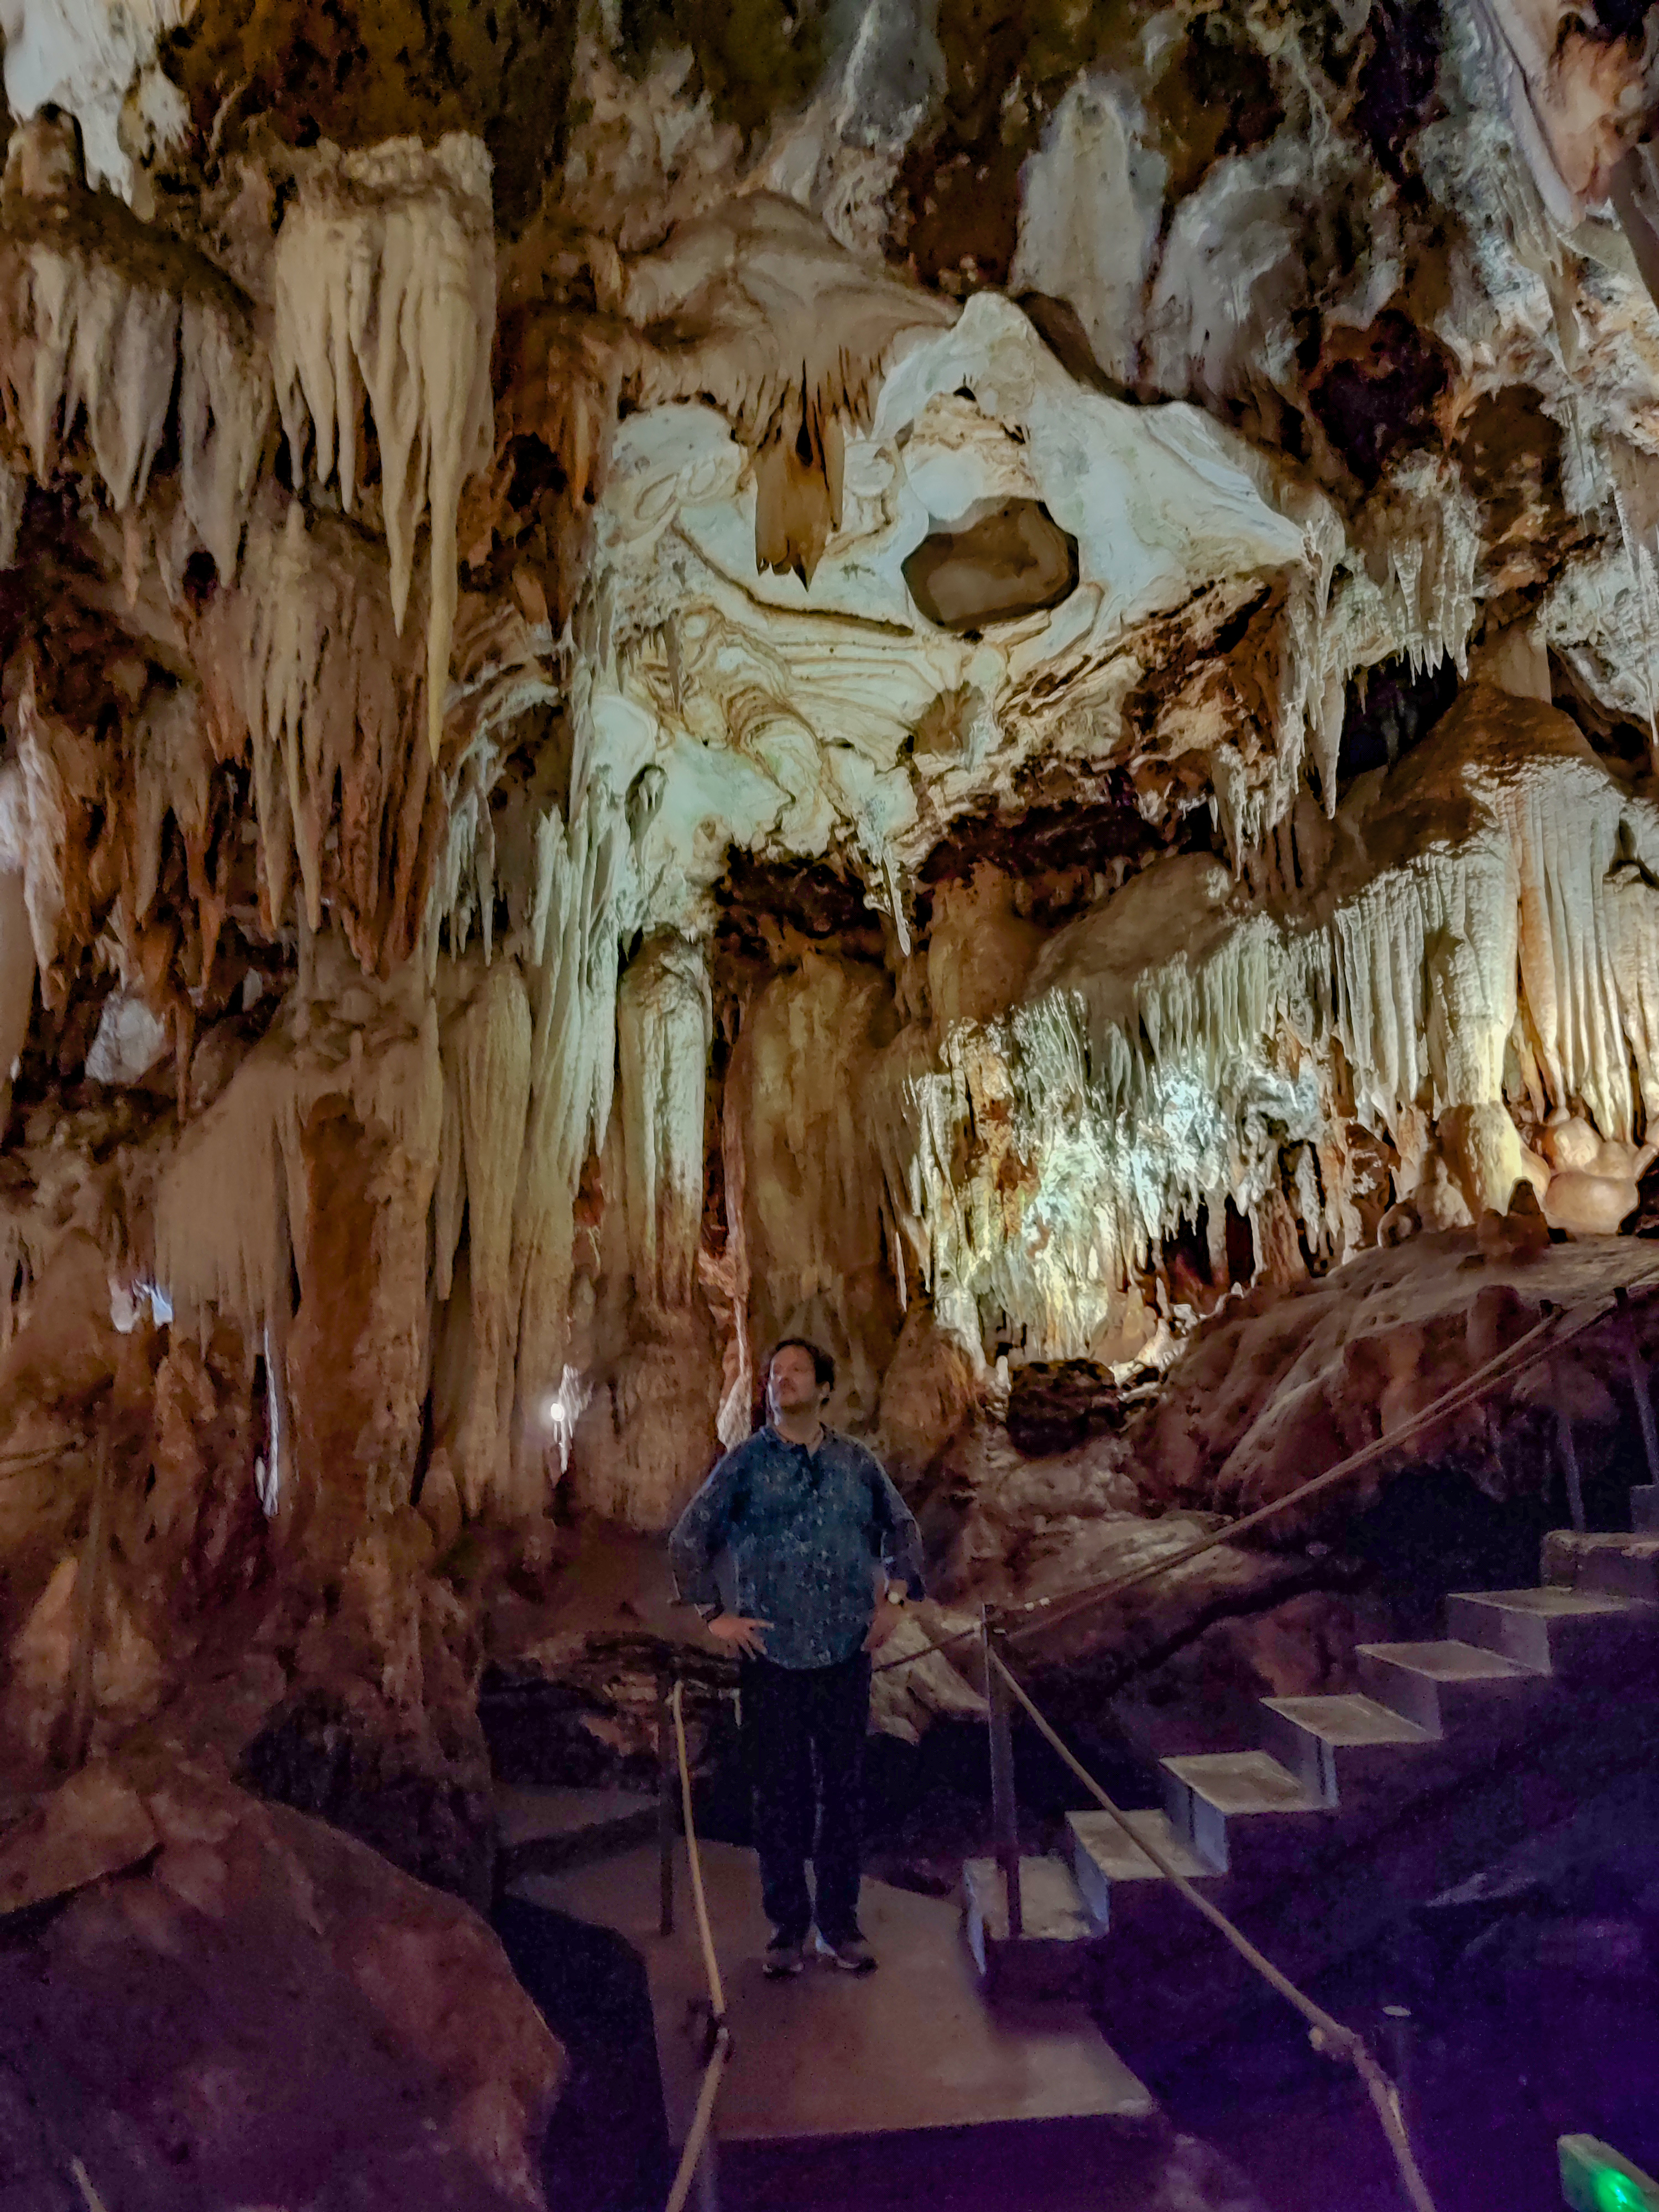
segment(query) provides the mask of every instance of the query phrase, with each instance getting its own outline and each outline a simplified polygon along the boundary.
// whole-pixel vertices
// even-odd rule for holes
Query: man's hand
[[[884,1595],[877,1606],[873,1620],[861,1647],[866,1653],[874,1652],[889,1638],[905,1614],[906,1607],[902,1602],[894,1603]]]
[[[763,1634],[772,1625],[763,1620],[723,1613],[716,1616],[708,1625],[708,1633],[717,1642],[747,1656],[765,1657]]]

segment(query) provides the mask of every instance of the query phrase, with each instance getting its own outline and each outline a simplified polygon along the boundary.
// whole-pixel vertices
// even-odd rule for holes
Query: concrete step
[[[1437,1732],[1406,1717],[1391,1706],[1363,1694],[1267,1698],[1262,1701],[1264,1746],[1318,1802],[1328,1807],[1352,1806],[1381,1789],[1397,1790],[1407,1785],[1401,1769],[1413,1754],[1440,1741]]]
[[[1659,1772],[1659,1703],[1595,1694],[1577,1701],[1552,1692],[1549,1682],[1513,1669],[1522,1695],[1490,1694],[1483,1722],[1440,1747],[1443,1773],[1430,1789],[1393,1808],[1382,1802],[1351,1820],[1330,1814],[1333,1841],[1272,1881],[1232,1881],[1205,1892],[1285,1972],[1311,1989],[1341,1960],[1362,1954],[1412,1958],[1411,1910],[1581,1808],[1587,1774],[1610,1788],[1615,1777]],[[1150,1887],[1168,1909],[1148,1916],[1146,1929],[1115,1931],[1104,1943],[1093,2009],[1109,2041],[1156,2087],[1184,2059],[1220,2040],[1277,2032],[1278,2001],[1166,1884]]]
[[[1262,1750],[1244,1750],[1165,1759],[1162,1763],[1167,1807],[1172,1826],[1194,1853],[1220,1871],[1253,1876],[1279,1868],[1322,1841],[1329,1822],[1329,1811],[1294,1774]]]
[[[1632,1531],[1639,1534],[1659,1533],[1659,1486],[1644,1486],[1632,1488],[1631,1495]]]
[[[1135,1841],[1105,1811],[1093,1810],[1066,1814],[1066,1846],[1067,1859],[1085,1906],[1099,1930],[1121,1931],[1127,1923],[1152,1910],[1162,1911],[1170,1889],[1161,1871]],[[1198,1856],[1172,1825],[1166,1811],[1151,1809],[1129,1812],[1126,1816],[1134,1834],[1149,1841],[1186,1880],[1217,1884],[1221,1879],[1219,1869]]]
[[[656,1796],[615,1789],[585,1789],[497,1784],[495,1794],[501,1881],[586,1863],[634,1846],[653,1837],[657,1831],[658,1805]]]
[[[1606,1593],[1647,1604],[1659,1603],[1659,1531],[1648,1534],[1610,1534],[1556,1530],[1544,1537],[1541,1575],[1546,1584],[1585,1591]]]
[[[1455,1640],[1371,1644],[1358,1646],[1359,1677],[1364,1692],[1433,1735],[1445,1735],[1491,1720],[1493,1702],[1535,1695],[1541,1686],[1539,1673],[1484,1647]]]
[[[1009,1936],[1006,1893],[1000,1865],[994,1857],[969,1858],[963,1866],[963,1927],[985,1994],[991,2001],[1071,1998],[1086,1994],[1095,1962],[1095,1946],[1099,1932],[1069,1867],[1060,1856],[1022,1856],[1020,1863],[1023,1935]]]
[[[1659,1653],[1659,1609],[1605,1593],[1549,1586],[1538,1589],[1456,1594],[1446,1601],[1449,1633],[1534,1670],[1571,1680],[1620,1674],[1642,1655],[1643,1646]]]

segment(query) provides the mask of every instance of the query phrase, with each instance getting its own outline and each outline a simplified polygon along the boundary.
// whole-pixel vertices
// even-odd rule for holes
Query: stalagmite
[[[1065,301],[1077,313],[1102,372],[1123,386],[1137,381],[1143,296],[1158,247],[1169,167],[1130,83],[1108,76],[1078,80],[1066,90],[1028,171],[1020,208],[1019,239],[1008,278],[1012,293],[1037,292]]]
[[[799,1328],[838,1359],[832,1420],[880,1443],[924,1510],[940,1586],[993,1604],[1081,1577],[1127,1541],[1141,1445],[1206,1510],[1381,1434],[1524,1329],[1528,1279],[1569,1301],[1641,1276],[1659,1149],[1659,313],[1642,279],[1653,58],[1630,0],[1416,0],[990,11],[896,0],[758,11],[528,6],[408,11],[0,0],[13,119],[0,191],[0,1762],[53,1750],[94,1552],[110,1604],[76,1670],[115,1729],[191,1742],[483,1899],[495,1829],[480,1714],[556,1674],[574,1771],[642,1756],[663,1620],[612,1585],[752,1419],[768,1344]],[[1486,1481],[1504,1410],[1491,1399],[1417,1456]],[[883,1711],[897,1729],[973,1704],[943,1661]]]
[[[350,512],[368,483],[357,452],[357,428],[365,403],[379,448],[379,507],[386,535],[392,617],[400,635],[408,604],[417,527],[424,514],[429,526],[429,605],[426,667],[428,739],[434,763],[438,759],[457,598],[457,516],[464,481],[489,461],[494,445],[489,355],[495,307],[488,157],[477,140],[453,132],[429,150],[408,138],[352,153],[324,144],[298,163],[298,191],[276,240],[274,364],[278,399],[296,482],[309,470],[319,485],[337,482],[343,507]]]

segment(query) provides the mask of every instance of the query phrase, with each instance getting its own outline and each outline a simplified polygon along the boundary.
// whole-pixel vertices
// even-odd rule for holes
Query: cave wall
[[[902,0],[830,11],[459,10],[104,9],[6,10],[9,137],[0,199],[0,1054],[11,1079],[0,1164],[1,1519],[9,1741],[34,1760],[185,1696],[219,1615],[252,1620],[237,1726],[375,1728],[464,1800],[483,1767],[468,1704],[480,1564],[546,1559],[567,1512],[659,1531],[751,1415],[758,1357],[781,1330],[820,1335],[842,1363],[835,1411],[917,1475],[1030,1364],[1088,1361],[1119,1385],[1157,1375],[1237,1292],[1317,1278],[1409,1233],[1471,1231],[1529,1192],[1559,1233],[1601,1239],[1635,1219],[1659,1095],[1659,820],[1653,785],[1659,456],[1647,16],[1388,3],[983,13]],[[166,1607],[185,1559],[203,1620]]]

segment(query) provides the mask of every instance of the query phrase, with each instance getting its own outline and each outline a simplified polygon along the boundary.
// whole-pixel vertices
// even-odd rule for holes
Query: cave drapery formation
[[[497,1531],[521,1565],[567,1509],[657,1532],[750,1417],[757,1353],[782,1328],[808,1328],[842,1360],[837,1410],[911,1474],[1031,1363],[1088,1362],[1121,1384],[1160,1374],[1234,1293],[1332,1274],[1381,1243],[1527,1215],[1584,1239],[1629,1223],[1659,1128],[1659,200],[1644,133],[1659,88],[1659,29],[1643,9],[1481,0],[1194,0],[1094,9],[901,0],[615,9],[525,0],[481,9],[15,0],[1,8],[10,122],[0,198],[0,1063],[10,1076],[0,1201],[6,1757],[44,1766],[167,1713],[294,1778],[319,1698],[396,1771],[478,1783],[465,1562]]]

